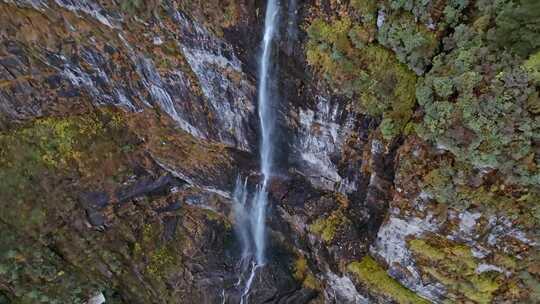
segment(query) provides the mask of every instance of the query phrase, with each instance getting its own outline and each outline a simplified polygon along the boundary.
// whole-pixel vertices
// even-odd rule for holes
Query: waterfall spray
[[[239,238],[242,249],[242,255],[241,260],[247,259],[251,251],[250,230],[249,228],[250,224],[249,219],[250,219],[247,207],[247,178],[243,181],[238,177],[236,184],[233,196],[233,212],[235,216],[235,229],[237,234]]]

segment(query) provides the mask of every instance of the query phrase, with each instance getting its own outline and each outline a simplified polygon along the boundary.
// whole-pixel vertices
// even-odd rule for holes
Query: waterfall
[[[262,45],[262,54],[260,62],[259,73],[258,100],[258,109],[261,132],[260,159],[261,172],[263,176],[262,182],[259,186],[255,199],[254,210],[255,208],[254,227],[254,236],[256,251],[256,260],[258,265],[263,265],[265,257],[265,214],[268,198],[267,187],[272,174],[274,151],[272,141],[272,137],[274,133],[275,117],[272,108],[272,96],[271,89],[273,84],[272,79],[271,61],[272,45],[278,24],[279,7],[278,0],[268,0],[265,17],[263,42]]]
[[[237,227],[244,253],[248,253],[253,254],[257,265],[262,266],[265,262],[265,251],[266,231],[265,218],[268,199],[267,187],[273,171],[274,151],[272,139],[275,127],[275,116],[272,110],[272,93],[271,89],[273,85],[271,61],[272,45],[275,35],[279,12],[278,0],[268,0],[264,26],[264,33],[259,70],[258,99],[258,111],[261,134],[260,147],[260,170],[262,175],[262,179],[252,200],[251,206],[247,206],[246,202],[247,198],[246,182],[242,183],[239,178],[236,185],[234,197],[234,210],[237,223]],[[251,242],[247,239],[251,236]]]
[[[247,182],[238,178],[233,196],[233,210],[235,215],[236,227],[242,248],[242,257],[241,264],[245,266],[248,258],[252,262],[247,264],[250,269],[250,273],[246,280],[240,303],[247,302],[251,285],[256,273],[265,263],[266,235],[266,212],[268,200],[268,190],[269,182],[273,173],[274,159],[274,148],[272,139],[275,132],[275,115],[273,111],[273,99],[272,88],[274,88],[272,62],[272,46],[278,26],[279,12],[279,0],[268,0],[266,8],[262,46],[262,51],[259,64],[258,103],[258,113],[261,133],[260,146],[260,171],[262,175],[262,179],[258,186],[249,206],[247,205],[248,197]],[[243,274],[241,274],[239,284],[242,280]]]

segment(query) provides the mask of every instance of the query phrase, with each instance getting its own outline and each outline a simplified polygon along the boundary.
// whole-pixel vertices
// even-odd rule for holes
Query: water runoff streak
[[[249,262],[250,273],[245,279],[245,287],[242,294],[241,303],[246,301],[257,270],[265,264],[266,230],[266,211],[268,200],[267,188],[273,172],[274,150],[272,139],[275,128],[275,116],[272,105],[273,96],[272,91],[273,84],[272,59],[272,46],[278,26],[279,14],[279,0],[268,0],[266,8],[262,46],[262,51],[259,64],[258,103],[258,112],[261,132],[260,149],[260,169],[262,176],[262,180],[257,187],[257,191],[253,196],[250,204],[248,206],[247,183],[238,178],[234,195],[234,209],[236,220],[236,229],[242,245],[242,263]],[[242,274],[238,284],[242,282]]]

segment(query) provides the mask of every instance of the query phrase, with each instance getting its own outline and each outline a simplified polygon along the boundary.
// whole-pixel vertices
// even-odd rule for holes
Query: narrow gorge
[[[540,298],[540,3],[536,0],[205,0],[0,0],[0,304],[30,303],[133,304],[159,303],[200,304],[537,303]]]

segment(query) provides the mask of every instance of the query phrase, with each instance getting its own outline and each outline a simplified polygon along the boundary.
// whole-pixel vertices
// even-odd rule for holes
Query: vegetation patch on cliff
[[[350,224],[349,220],[346,217],[341,210],[333,211],[328,217],[322,217],[318,218],[312,223],[309,226],[310,231],[318,235],[327,243],[331,243],[334,239],[339,230],[343,225]]]
[[[419,303],[426,304],[430,302],[420,297],[410,290],[401,285],[401,284],[387,274],[385,270],[370,256],[365,256],[361,261],[353,262],[347,266],[348,271],[356,275],[356,278],[370,290],[384,297],[387,297],[398,303],[411,304],[417,304]]]
[[[412,114],[412,109],[415,103],[414,90],[417,76],[403,64],[399,63],[393,53],[377,44],[371,42],[371,37],[368,30],[362,24],[354,22],[349,16],[327,21],[319,18],[312,21],[307,30],[309,40],[306,46],[307,61],[328,80],[335,91],[356,100],[356,110],[375,116],[383,116],[383,121],[381,129],[384,137],[389,139],[400,133]]]
[[[112,111],[104,111],[66,117],[51,117],[40,119],[0,134],[0,196],[5,212],[1,215],[6,221],[19,220],[22,227],[42,233],[38,227],[44,225],[46,217],[52,216],[51,212],[73,208],[74,200],[63,189],[74,186],[69,180],[76,178],[80,183],[97,182],[107,182],[108,178],[122,173],[126,169],[120,166],[122,154],[131,149],[137,140],[124,129],[123,121],[119,114]]]
[[[414,239],[409,242],[409,247],[417,258],[417,261],[423,271],[442,283],[448,290],[447,296],[455,301],[473,301],[476,303],[491,303],[495,293],[501,286],[501,284],[504,279],[504,274],[498,271],[490,271],[480,272],[478,271],[480,263],[473,255],[471,249],[467,245],[456,244],[440,239],[423,240],[421,239]],[[510,290],[509,292],[516,294],[516,290]],[[510,299],[512,295],[508,295],[505,299]]]
[[[297,281],[302,282],[303,287],[315,290],[320,290],[321,288],[319,281],[315,277],[309,268],[307,259],[303,256],[299,256],[295,261],[293,267],[293,276]]]
[[[0,206],[2,210],[0,217],[4,232],[0,238],[0,246],[8,253],[0,258],[0,289],[8,285],[8,297],[28,303],[82,303],[89,294],[99,287],[103,288],[100,281],[90,279],[92,271],[88,266],[88,272],[82,273],[74,264],[68,264],[64,261],[66,253],[58,249],[56,241],[61,239],[74,246],[82,244],[68,240],[73,238],[73,231],[67,237],[64,233],[66,220],[79,214],[77,206],[77,193],[82,185],[89,187],[102,186],[116,183],[114,179],[129,174],[129,170],[123,165],[126,153],[133,150],[137,141],[125,128],[125,123],[120,112],[104,108],[100,111],[91,112],[81,115],[43,118],[14,127],[0,133]],[[10,239],[16,236],[20,239],[16,242]],[[90,259],[89,253],[80,259]]]
[[[538,168],[538,152],[535,147],[540,137],[540,117],[532,105],[538,103],[538,94],[534,81],[534,71],[521,68],[522,59],[516,53],[504,52],[491,40],[493,31],[488,31],[489,21],[482,26],[471,26],[462,24],[456,27],[455,31],[445,42],[445,48],[451,50],[446,54],[438,55],[434,60],[433,69],[417,84],[417,99],[424,112],[423,122],[418,125],[417,132],[424,138],[451,152],[461,161],[466,162],[476,168],[488,170],[493,169],[500,171],[505,177],[507,183],[531,186],[540,184],[540,174]],[[503,14],[495,3],[490,6],[478,7],[479,14],[478,18],[497,19]],[[495,27],[496,32],[501,27]]]

